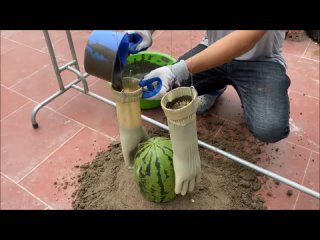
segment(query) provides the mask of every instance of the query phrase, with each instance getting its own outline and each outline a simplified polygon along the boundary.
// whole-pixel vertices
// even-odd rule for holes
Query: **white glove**
[[[143,81],[145,81],[152,78],[160,78],[162,82],[162,86],[159,92],[157,93],[153,96],[148,98],[149,99],[161,99],[166,93],[172,89],[174,85],[179,86],[183,80],[187,80],[189,76],[189,71],[186,64],[184,60],[179,61],[179,62],[169,66],[164,66],[156,69],[152,71],[148,74],[144,76],[143,80],[140,82],[140,86],[144,86]]]
[[[142,142],[148,140],[148,135],[144,127],[140,126],[140,127],[133,129],[124,128],[120,127],[120,138],[123,156],[124,156],[125,164],[128,169],[133,169],[134,163],[134,159],[135,151],[138,145]]]
[[[127,31],[129,38],[129,53],[134,54],[145,50],[151,46],[152,44],[152,33],[155,31],[151,30],[129,30]]]
[[[173,153],[173,162],[175,174],[175,190],[176,194],[184,195],[188,192],[192,192],[196,184],[200,182],[201,174],[201,165],[198,147],[198,142],[196,124],[197,94],[196,90],[192,88],[192,98],[193,100],[191,104],[181,109],[175,110],[169,109],[165,107],[168,102],[178,97],[186,95],[190,95],[191,88],[187,87],[181,87],[175,89],[164,96],[161,102],[161,106],[164,111],[168,121],[171,143],[172,141]]]
[[[130,92],[125,91],[121,92],[112,89],[115,98],[118,123],[119,124],[120,136],[121,145],[126,167],[132,170],[134,163],[134,155],[136,148],[140,142],[147,140],[148,136],[146,131],[142,125],[141,118],[140,100],[142,95],[142,89],[138,85],[139,80],[138,79],[126,77],[122,79],[123,85],[125,89],[130,89]]]

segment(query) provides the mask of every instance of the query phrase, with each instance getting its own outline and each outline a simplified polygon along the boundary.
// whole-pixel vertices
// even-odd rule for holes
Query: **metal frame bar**
[[[87,73],[82,74],[79,68],[78,62],[70,31],[66,31],[71,53],[73,60],[59,68],[56,59],[48,31],[43,31],[53,65],[56,75],[60,90],[39,104],[33,109],[32,114],[32,125],[34,128],[38,128],[38,124],[36,121],[36,115],[39,110],[44,106],[71,88],[75,89],[83,93],[101,101],[115,107],[116,103],[97,94],[90,91],[87,84],[86,77],[88,77]],[[303,192],[315,198],[320,199],[320,193],[279,175],[271,171],[265,169],[256,165],[225,151],[199,140],[198,143],[199,145],[212,151],[222,155],[244,166],[281,182],[285,184]],[[68,70],[76,74],[78,78],[64,87],[60,73],[65,70]],[[155,120],[141,114],[142,119],[165,130],[169,131],[169,127]],[[81,80],[83,88],[77,85]],[[72,67],[74,64],[75,68]]]

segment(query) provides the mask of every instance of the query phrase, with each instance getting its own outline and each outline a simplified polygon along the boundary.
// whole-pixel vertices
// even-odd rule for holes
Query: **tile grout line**
[[[304,57],[300,57],[304,59],[313,61],[317,63],[320,63],[320,61],[319,60],[311,59],[313,58]]]
[[[95,129],[90,127],[87,125],[80,122],[65,115],[59,112],[54,109],[50,108],[46,106],[43,107],[45,108],[71,121],[73,121],[80,125],[81,126],[89,128],[89,129],[94,131],[108,138],[113,141],[117,139],[113,137],[103,133]],[[9,90],[11,90],[19,95],[20,95],[30,100],[29,103],[31,102],[34,103],[39,104],[38,102],[18,92],[12,89]]]
[[[11,41],[15,43],[20,44],[20,46],[28,47],[29,48],[37,51],[41,53],[44,53],[48,55],[49,54],[45,52],[40,50],[40,49],[35,48],[24,43],[11,39],[7,37],[2,37],[5,38],[7,40]]]
[[[67,140],[60,146],[36,166],[28,173],[16,183],[16,182],[12,180],[12,181],[20,187],[25,190],[31,195],[37,199],[38,200],[44,203],[41,199],[39,199],[31,193],[25,189],[19,184],[23,179],[29,175],[38,167],[44,162],[53,154],[57,151],[64,145],[73,137],[86,127],[91,130],[112,140],[116,140],[116,139],[101,132],[97,131],[97,130],[90,127],[72,119],[58,112],[56,112],[53,108],[52,111],[72,121],[79,123],[82,127],[82,128]],[[25,105],[31,102],[37,102],[25,96],[30,101],[27,103],[23,105]],[[53,208],[47,204],[45,205],[48,206],[46,209],[55,209]],[[16,93],[22,96],[24,96],[18,92]],[[8,178],[9,179],[11,180],[12,179]]]
[[[69,103],[74,99],[79,96],[80,96],[81,92],[79,92],[78,91],[74,89],[74,90],[78,92],[76,93],[75,96],[72,97],[66,101],[60,106],[56,109],[55,110],[57,111],[58,111],[62,108],[67,104]],[[53,110],[54,110],[54,109],[51,107],[47,105],[47,107]]]
[[[311,43],[310,39],[309,42],[304,51],[302,55],[300,56],[303,57],[304,57]]]
[[[37,196],[35,195],[27,189],[18,183],[16,182],[8,176],[2,172],[0,172],[2,176],[3,176],[12,182],[26,192],[34,198],[39,201],[47,207],[52,208],[50,209],[55,209],[53,208],[48,204]]]
[[[319,79],[312,77],[310,77],[311,80],[319,83],[320,79],[318,78]],[[319,51],[320,51],[320,50],[319,49]]]
[[[18,179],[17,183],[20,184],[20,182],[28,176],[41,165],[47,160],[55,153],[59,150],[69,141],[81,131],[86,127],[82,126],[79,130],[70,137],[54,150],[50,153],[40,162],[27,173],[19,180]]]
[[[304,95],[310,98],[317,99],[315,100],[320,100],[319,98],[309,95],[302,92],[297,91],[292,89],[290,89],[290,92],[292,92],[303,95],[304,94],[306,94]],[[288,93],[289,95],[289,92]]]
[[[22,94],[22,93],[19,92],[14,89],[12,89],[6,86],[2,86],[8,89],[21,96],[28,99],[28,100],[38,104],[40,102],[38,102],[35,100],[34,100],[27,96]]]
[[[54,109],[49,109],[51,110],[59,115],[64,117],[81,125],[88,128],[89,129],[94,131],[110,139],[111,140],[115,140],[115,138],[106,134],[103,133],[89,126],[78,121],[67,116],[62,113],[59,112]]]
[[[59,112],[54,109],[49,109],[51,110],[59,115],[64,117],[81,125],[88,128],[89,129],[106,137],[113,141],[117,139],[104,133],[99,131],[98,130],[91,127],[78,121],[67,116]]]
[[[88,126],[86,126],[87,128],[103,136],[108,138],[109,139],[113,141],[116,141],[116,138],[110,136],[98,131],[98,130],[92,128]]]
[[[305,169],[303,177],[301,181],[301,185],[304,185],[304,182],[307,171],[311,160],[312,152],[311,150],[307,165]],[[299,191],[297,197],[293,206],[293,210],[297,209],[296,208],[297,203],[300,197],[301,191]]]
[[[49,55],[49,52],[45,52],[44,50],[41,49],[46,49],[47,45],[48,44],[45,44],[44,48],[40,49],[42,50],[33,47],[24,43],[16,41],[16,40],[11,39],[7,37],[2,37],[5,38],[7,40],[9,40],[21,45],[32,49],[37,51],[41,53],[45,53],[45,54]],[[58,40],[57,43],[61,41],[62,40],[63,40],[62,38]],[[51,40],[51,41],[53,45],[52,37]],[[44,41],[45,43],[45,38]],[[43,34],[42,32],[41,34]]]
[[[216,133],[213,138],[214,138],[218,135],[221,130],[223,126],[224,125],[220,126],[220,127]]]
[[[17,94],[26,98],[35,103],[39,104],[41,102],[35,101],[37,100],[32,99],[29,97],[21,93],[14,89],[11,89],[11,87],[4,86],[2,83],[1,86],[6,88],[12,91]],[[54,110],[56,110],[51,107],[48,107],[48,105],[43,106],[49,109]],[[93,82],[92,84],[94,84]],[[79,91],[78,93],[80,93]]]
[[[34,75],[38,73],[48,66],[52,65],[49,63],[47,64],[46,64],[40,67],[40,68],[26,76],[22,78],[7,88],[11,89],[13,88],[20,83],[25,80],[29,78],[34,76]]]
[[[313,58],[303,57],[295,54],[284,52],[284,54],[285,54],[296,57],[308,60],[318,63],[320,62],[319,60],[311,59]]]
[[[310,149],[304,146],[297,143],[295,143],[285,139],[281,140],[284,141],[290,144],[297,146],[306,150],[312,151],[319,154],[319,152],[315,151],[317,150],[311,149]]]
[[[12,112],[10,113],[6,116],[1,119],[1,122],[8,118],[9,117],[14,114],[26,105],[31,102],[28,98],[28,101],[18,108]]]
[[[17,80],[19,81],[15,83],[9,87],[6,88],[12,89],[22,82],[22,81],[27,80],[27,79],[32,77],[36,74],[43,70],[45,70],[45,68],[52,67],[51,70],[53,67],[52,63],[48,63],[44,65],[37,70],[33,72],[25,77],[21,78],[23,79]]]
[[[53,49],[54,49],[54,53],[57,59],[58,59],[68,62],[72,61],[72,59],[67,60],[67,59],[57,56],[55,46],[53,45],[57,45],[64,40],[68,40],[67,39],[66,35],[65,37],[61,37],[63,38],[57,40],[56,43],[53,43],[53,41],[51,37],[50,37]],[[80,32],[70,32],[72,37],[73,42],[74,44],[74,36],[76,36],[80,34]],[[50,54],[46,44],[44,48],[40,49],[50,56]],[[79,57],[79,55],[78,54],[77,57],[77,61]],[[80,68],[80,64],[79,61],[78,62]],[[69,44],[66,45],[69,47]],[[76,49],[75,43],[74,46]],[[46,49],[47,51],[47,52],[45,51]],[[82,65],[81,65],[82,67],[84,66]],[[70,54],[71,56],[71,51]],[[65,31],[64,29],[63,31]]]
[[[48,63],[50,64],[47,64],[43,66],[39,69],[27,76],[21,79],[20,80],[9,87],[5,86],[3,87],[9,88],[7,89],[12,90],[18,93],[17,91],[13,89],[15,87],[23,81],[26,80],[39,72],[52,65],[52,64]],[[73,99],[75,97],[79,95],[79,94],[77,94],[77,95],[70,99],[57,109],[58,110]],[[88,86],[92,86],[94,84],[99,80],[97,79],[96,79],[90,84],[88,84]],[[20,93],[22,96],[27,97],[25,96],[24,95]],[[78,93],[81,93],[79,91],[78,91]],[[50,108],[52,107],[47,107]],[[3,85],[2,83],[1,85]]]
[[[236,121],[227,119],[228,118],[221,117],[218,115],[215,116],[219,116],[217,117],[232,124],[238,125],[242,123]]]
[[[3,55],[12,50],[22,45],[21,43],[14,42],[16,45],[17,43],[17,45],[5,51],[2,51],[1,49],[1,55]],[[0,38],[4,38],[5,40],[12,41],[3,37]]]
[[[63,41],[63,40],[67,40],[66,33],[65,35],[65,30],[61,30],[64,31],[64,37],[62,37],[59,39],[55,41],[55,43],[53,43],[53,40],[51,36],[50,37],[50,33],[48,30],[49,35],[51,40],[52,46],[55,52],[56,53],[54,44],[56,45]],[[47,44],[45,44],[45,48],[44,46],[41,50],[50,55],[49,52],[48,47],[47,49]],[[77,32],[75,33],[73,33],[71,31],[72,39],[74,39],[74,34],[78,35],[77,34]],[[70,45],[68,44],[67,44],[68,46]],[[47,52],[45,51],[46,49],[47,51]],[[63,59],[62,57],[61,59]],[[45,42],[45,39],[44,40]]]
[[[69,99],[56,109],[58,111],[62,108],[67,104],[70,102],[82,93],[83,92],[79,92],[78,90],[73,89],[76,91],[77,91],[77,94],[71,98]],[[88,87],[92,87],[98,80],[99,82],[99,79],[95,79],[91,84],[88,84]],[[50,107],[48,106],[48,108],[52,108]],[[81,82],[80,80],[79,84]],[[89,90],[90,92],[90,89]]]
[[[41,53],[43,53],[50,56],[49,51],[47,52],[45,51],[46,48],[47,50],[47,46],[46,44],[44,48],[43,48],[40,50],[28,45],[21,42],[19,42],[15,40],[13,40],[7,37],[2,37],[5,38],[7,40],[9,40],[16,43],[20,46],[28,47],[28,48],[32,49]],[[60,60],[68,62],[68,60],[63,58],[56,55],[56,51],[55,54],[57,61],[57,63],[59,59]],[[11,49],[7,51],[6,50],[5,54],[10,51],[14,49]],[[60,42],[60,41],[64,39],[59,39],[56,44]],[[53,46],[53,42],[51,38],[51,40]],[[43,49],[44,49],[43,51],[42,49]],[[71,61],[70,59],[69,61]],[[54,49],[54,46],[53,47]]]

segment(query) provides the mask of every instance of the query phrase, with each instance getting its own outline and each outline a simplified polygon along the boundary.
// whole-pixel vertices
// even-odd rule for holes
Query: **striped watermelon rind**
[[[138,147],[135,157],[134,171],[136,184],[137,184],[141,192],[147,200],[158,203],[162,203],[170,201],[174,199],[176,195],[174,190],[175,184],[175,177],[173,165],[173,156],[172,145],[170,139],[165,137],[153,137],[142,143]]]

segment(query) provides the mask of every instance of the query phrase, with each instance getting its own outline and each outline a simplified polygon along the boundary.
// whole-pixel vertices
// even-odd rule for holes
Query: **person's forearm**
[[[186,60],[187,67],[190,73],[197,73],[216,67],[225,63],[247,52],[253,48],[258,41],[262,38],[266,31],[260,30],[237,30],[224,37],[213,44],[206,49],[190,58]]]

